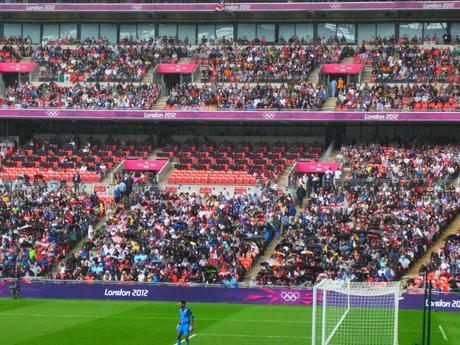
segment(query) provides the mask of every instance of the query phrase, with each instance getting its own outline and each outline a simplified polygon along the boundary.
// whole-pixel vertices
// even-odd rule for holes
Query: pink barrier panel
[[[159,64],[157,71],[160,73],[165,74],[170,74],[168,73],[175,74],[175,73],[188,74],[193,73],[197,65],[195,64]]]
[[[324,73],[329,74],[359,74],[363,68],[363,64],[324,64],[322,70]]]
[[[304,111],[274,111],[270,110],[260,111],[206,111],[198,110],[194,111],[170,110],[94,110],[69,109],[0,109],[0,118],[32,118],[81,119],[120,119],[169,120],[182,120],[251,121],[263,121],[263,122],[280,120],[284,121],[339,122],[429,122],[435,121],[460,122],[460,112],[394,112],[390,111],[380,112],[348,112],[336,111],[328,112],[314,111],[310,112]]]
[[[337,162],[299,162],[297,165],[297,172],[306,173],[323,173],[327,171],[328,169],[332,171],[339,169],[341,164]]]
[[[158,171],[161,170],[168,161],[169,160],[143,160],[139,159],[141,160],[125,160],[125,169],[128,170],[154,171]]]
[[[35,68],[36,64],[34,63],[0,63],[0,72],[5,73],[24,73],[32,71]]]

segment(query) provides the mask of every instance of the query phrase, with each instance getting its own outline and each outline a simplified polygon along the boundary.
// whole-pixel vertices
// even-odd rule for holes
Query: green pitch
[[[0,345],[20,344],[25,345],[147,345],[175,345],[175,329],[178,318],[178,303],[172,303],[77,300],[60,300],[26,299],[22,300],[0,299]],[[271,344],[276,345],[303,345],[310,344],[311,323],[311,309],[305,307],[194,303],[189,304],[195,316],[195,331],[190,345],[210,345],[214,344],[237,345]],[[432,323],[432,345],[460,345],[460,314],[433,312]],[[400,314],[400,345],[414,345],[420,338],[421,312],[403,311]]]

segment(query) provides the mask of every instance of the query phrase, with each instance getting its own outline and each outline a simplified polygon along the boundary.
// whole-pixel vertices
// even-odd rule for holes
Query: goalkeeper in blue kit
[[[191,331],[192,333],[193,327],[193,320],[194,318],[192,313],[190,309],[186,306],[186,302],[181,300],[180,305],[179,313],[180,315],[180,320],[177,326],[178,337],[177,338],[177,345],[180,345],[182,336],[186,337],[185,338],[185,345],[189,345],[189,335]]]

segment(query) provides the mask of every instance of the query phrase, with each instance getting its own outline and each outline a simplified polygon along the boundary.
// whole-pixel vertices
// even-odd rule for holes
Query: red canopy
[[[169,160],[144,160],[138,159],[140,160],[126,160],[125,163],[125,169],[128,170],[151,171],[157,171],[161,170],[168,161]]]
[[[3,73],[25,73],[30,72],[35,68],[36,64],[37,63],[0,63],[0,72]]]
[[[313,161],[311,162],[298,162],[297,167],[297,172],[304,173],[324,173],[328,170],[335,171],[339,169],[341,164],[342,163],[336,162],[319,162]]]
[[[159,64],[157,71],[160,73],[165,74],[170,74],[168,73],[175,74],[192,74],[195,69],[197,65],[195,64]]]
[[[362,70],[364,65],[362,64],[324,64],[322,69],[323,73],[330,74],[357,74],[361,73]]]

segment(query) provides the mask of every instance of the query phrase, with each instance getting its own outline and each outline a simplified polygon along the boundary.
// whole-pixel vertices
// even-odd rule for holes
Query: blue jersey
[[[180,319],[180,323],[181,325],[185,324],[189,324],[193,321],[193,317],[192,313],[190,309],[186,307],[179,309]]]

